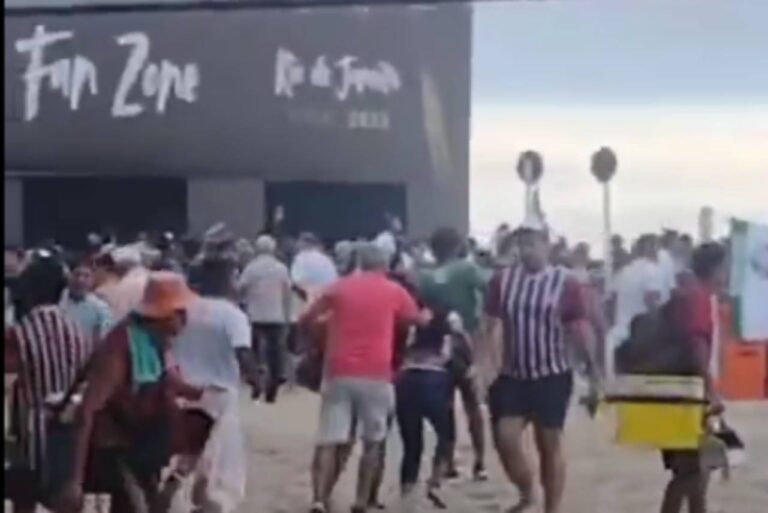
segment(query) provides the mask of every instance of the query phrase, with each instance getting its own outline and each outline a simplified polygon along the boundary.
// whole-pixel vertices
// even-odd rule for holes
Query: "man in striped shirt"
[[[45,403],[52,395],[64,393],[74,381],[77,373],[89,358],[92,347],[89,338],[84,336],[78,325],[68,317],[59,305],[59,299],[66,283],[63,265],[46,251],[41,251],[20,277],[19,287],[20,297],[27,313],[7,332],[4,350],[5,358],[5,373],[18,374],[16,397],[16,424],[22,447],[22,453],[26,464],[23,469],[13,468],[9,474],[11,485],[6,481],[16,511],[22,513],[35,511],[35,504],[42,499],[42,471],[46,469],[46,426]]]
[[[565,465],[562,447],[562,434],[573,385],[572,365],[567,344],[574,342],[585,356],[590,370],[592,395],[596,395],[597,379],[592,332],[586,318],[587,310],[578,281],[567,269],[549,264],[549,236],[544,228],[526,227],[518,230],[519,264],[500,270],[491,281],[486,302],[486,314],[501,323],[503,343],[501,354],[501,373],[489,390],[489,402],[497,450],[508,478],[519,488],[521,500],[509,513],[521,513],[532,511],[535,505],[533,478],[522,443],[522,433],[529,422],[534,425],[536,444],[540,457],[545,513],[560,513],[565,480]]]

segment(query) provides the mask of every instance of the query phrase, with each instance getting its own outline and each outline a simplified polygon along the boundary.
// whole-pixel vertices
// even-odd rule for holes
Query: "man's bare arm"
[[[486,346],[493,365],[493,370],[496,375],[501,371],[503,361],[503,348],[501,328],[501,320],[484,314],[482,321],[481,328],[481,339]]]
[[[565,325],[566,333],[566,337],[569,342],[574,344],[578,351],[579,357],[587,366],[587,371],[591,380],[593,385],[599,384],[601,380],[600,369],[597,356],[597,338],[594,330],[590,323],[584,320],[580,320]]]

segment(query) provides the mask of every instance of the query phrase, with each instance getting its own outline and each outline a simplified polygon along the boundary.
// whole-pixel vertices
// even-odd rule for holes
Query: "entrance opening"
[[[133,239],[140,231],[155,232],[168,230],[183,234],[187,227],[187,190],[186,179],[180,178],[133,177],[129,178],[63,177],[26,178],[23,183],[24,236],[25,244],[38,244],[50,239],[68,247],[80,248],[84,245],[86,233],[110,231],[118,236],[120,240]]]
[[[406,221],[406,186],[401,184],[368,184],[301,182],[273,182],[266,184],[266,201],[267,213],[271,216],[277,206],[283,206],[285,213],[283,228],[287,234],[295,236],[304,231],[310,231],[328,241],[374,236],[386,227],[386,213],[398,216],[401,220]]]

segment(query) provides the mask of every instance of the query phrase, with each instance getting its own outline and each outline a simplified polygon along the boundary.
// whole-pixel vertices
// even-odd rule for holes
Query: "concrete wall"
[[[23,207],[22,184],[21,180],[5,178],[4,183],[4,240],[6,245],[20,245],[23,241]]]
[[[453,182],[418,182],[409,184],[407,190],[408,232],[415,237],[425,237],[438,227],[451,226],[467,234],[469,227],[469,197],[467,180],[457,180]]]
[[[256,236],[263,227],[265,220],[264,206],[265,202],[263,181],[254,179],[189,179],[188,184],[188,210],[189,232],[199,234],[214,224],[220,221],[226,222],[237,234],[252,237]]]

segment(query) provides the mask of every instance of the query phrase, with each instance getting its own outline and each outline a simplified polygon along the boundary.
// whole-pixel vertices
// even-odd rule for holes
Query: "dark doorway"
[[[389,213],[399,216],[405,223],[406,217],[406,186],[399,184],[366,184],[303,182],[287,182],[283,183],[267,183],[266,188],[266,205],[268,213],[272,213],[278,205],[285,209],[283,228],[287,235],[296,235],[304,231],[310,231],[329,241],[374,236],[386,227],[385,215]]]
[[[170,230],[179,233],[185,232],[187,227],[187,187],[185,179],[143,177],[125,178],[63,177],[25,179],[23,185],[24,237],[26,244],[38,244],[49,239],[54,239],[59,243],[68,247],[79,248],[84,244],[87,233],[110,230],[122,240],[131,240],[141,231],[152,232]]]

